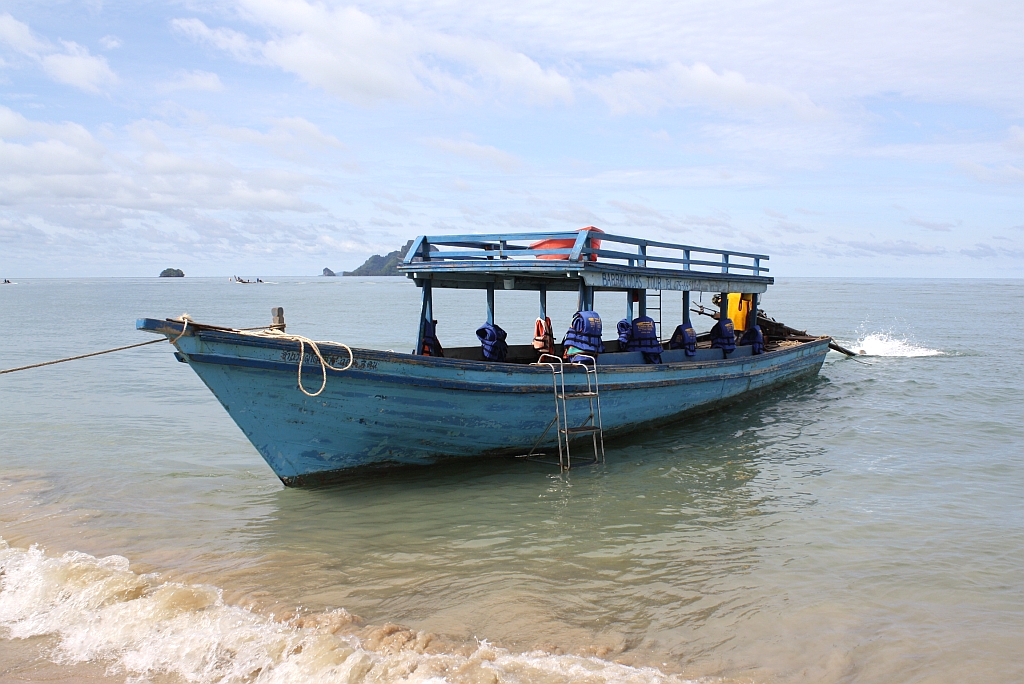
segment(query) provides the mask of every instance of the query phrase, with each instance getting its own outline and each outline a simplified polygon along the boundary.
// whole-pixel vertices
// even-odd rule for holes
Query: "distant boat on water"
[[[260,284],[264,283],[261,278],[257,278],[253,280],[248,280],[240,277],[236,275],[229,277],[229,281],[240,284]]]

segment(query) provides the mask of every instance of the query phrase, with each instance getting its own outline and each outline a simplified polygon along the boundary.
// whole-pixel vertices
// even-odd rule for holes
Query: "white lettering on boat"
[[[332,366],[341,367],[348,365],[349,359],[346,355],[323,354],[324,360]],[[372,360],[360,359],[355,359],[351,367],[355,369],[366,370],[375,370],[377,367],[377,362]],[[286,363],[297,364],[299,360],[299,355],[298,351],[282,351],[280,354],[280,360]],[[314,355],[310,353],[304,353],[303,365],[319,368],[319,359]]]

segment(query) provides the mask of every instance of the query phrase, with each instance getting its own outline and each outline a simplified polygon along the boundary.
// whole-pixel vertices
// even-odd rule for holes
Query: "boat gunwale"
[[[550,393],[550,370],[538,369],[547,376],[538,384],[507,384],[480,382],[474,380],[374,372],[353,369],[342,371],[327,370],[328,375],[337,378],[347,377],[383,384],[396,384],[488,393],[511,393],[515,394]],[[601,385],[601,392],[627,391],[751,378],[780,371],[802,363],[805,356],[794,356],[784,361],[761,368],[732,372],[721,372],[711,376],[703,375],[646,380],[628,382],[605,379]],[[295,372],[296,363],[242,357],[200,353],[187,355],[197,363],[254,368],[290,373]],[[303,372],[318,375],[322,372],[317,364],[307,369]],[[640,370],[644,366],[620,366],[628,372]],[[687,370],[677,364],[670,370]]]
[[[350,347],[353,353],[366,360],[385,361],[431,367],[447,367],[470,370],[488,370],[508,373],[513,370],[524,372],[550,374],[550,369],[544,365],[486,361],[417,355],[410,353],[355,347]],[[658,372],[662,369],[688,368],[697,369],[714,368],[745,363],[754,358],[765,359],[790,352],[795,349],[831,341],[830,336],[822,336],[814,340],[800,342],[798,347],[790,347],[768,351],[763,354],[703,361],[682,361],[659,364],[599,364],[599,372],[610,373],[611,369],[635,372]],[[201,324],[193,324],[195,329],[185,331],[184,337],[196,336],[200,341],[212,341],[259,348],[297,351],[301,344],[295,340],[248,334],[239,330]],[[161,321],[153,319],[139,319],[137,329],[164,335],[169,338],[180,336],[184,325],[176,321]],[[333,341],[316,342],[322,353],[329,350],[331,356],[347,355],[346,349]],[[569,372],[584,371],[566,364]],[[315,364],[308,372],[319,372],[319,364]],[[168,329],[160,330],[154,328],[151,323],[156,323]],[[332,371],[338,373],[349,371]]]
[[[528,393],[547,390],[552,369],[545,365],[496,362],[423,356],[406,353],[355,347],[351,349],[356,366],[348,370],[322,369],[314,357],[304,363],[303,374],[320,375],[325,370],[330,377],[348,376],[392,383],[438,386],[447,389]],[[828,343],[832,338],[825,336],[816,340],[801,342],[798,346],[779,349],[761,354],[707,361],[682,361],[659,364],[615,364],[599,365],[599,372],[603,378],[602,391],[638,389],[751,377],[779,370],[801,361],[800,355],[760,368],[741,369],[753,360],[779,359],[796,351]],[[195,337],[200,341],[262,349],[298,352],[300,344],[295,340],[258,336],[235,330],[199,324],[194,329],[185,331],[184,337]],[[405,376],[395,373],[374,371],[368,372],[358,367],[367,361],[392,363],[407,367],[431,368],[534,377],[540,384],[492,383],[462,378],[429,377],[425,375]],[[200,352],[182,352],[188,359],[203,363],[264,368],[269,370],[295,372],[298,361],[274,360]],[[721,371],[712,376],[676,377],[638,380],[633,382],[614,381],[611,376],[626,373],[631,375],[685,371]],[[140,329],[166,335],[169,340],[180,335],[182,324],[176,321],[160,321],[142,318],[138,323]],[[347,351],[336,343],[317,342],[322,354],[337,357],[336,362],[347,363]],[[178,330],[156,330],[144,326],[144,322],[175,326]],[[584,369],[566,364],[570,376],[583,375]]]

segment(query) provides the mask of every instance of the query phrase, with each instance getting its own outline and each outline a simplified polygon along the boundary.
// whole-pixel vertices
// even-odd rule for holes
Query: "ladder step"
[[[600,432],[601,428],[594,426],[581,426],[579,427],[573,427],[565,429],[561,429],[560,432],[567,434],[574,434],[589,433]]]
[[[571,399],[582,398],[595,397],[599,396],[597,392],[579,392],[577,393],[568,393],[559,397],[565,399]]]

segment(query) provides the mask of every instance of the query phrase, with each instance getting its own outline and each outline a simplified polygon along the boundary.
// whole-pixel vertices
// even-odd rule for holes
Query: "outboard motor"
[[[421,349],[416,352],[420,355],[438,357],[443,357],[443,350],[436,336],[436,330],[437,320],[424,322],[424,331]]]
[[[685,355],[691,357],[696,355],[697,335],[688,317],[683,323],[676,328],[669,342],[669,349],[684,349]]]
[[[506,342],[507,333],[497,325],[490,323],[486,323],[476,330],[476,335],[480,340],[484,359],[488,361],[504,362],[507,356],[508,346]]]
[[[711,333],[712,348],[717,348],[722,349],[725,354],[730,353],[735,350],[736,345],[735,330],[731,319],[727,318],[723,318],[711,328]]]
[[[740,340],[740,345],[750,345],[752,348],[752,355],[764,354],[764,338],[761,329],[756,325],[745,331]]]
[[[641,351],[646,363],[661,364],[661,353],[663,349],[657,334],[655,321],[647,316],[642,316],[633,320],[631,328],[631,335],[627,347],[628,351]]]
[[[604,351],[602,339],[602,323],[599,315],[593,311],[579,311],[574,314],[570,327],[563,340],[564,357],[572,361],[577,354],[585,354],[589,356],[594,356]]]

